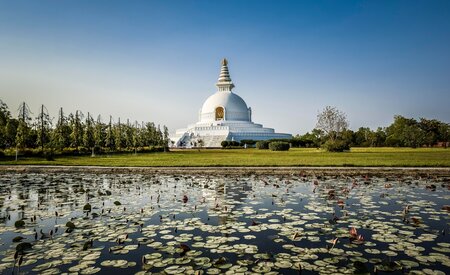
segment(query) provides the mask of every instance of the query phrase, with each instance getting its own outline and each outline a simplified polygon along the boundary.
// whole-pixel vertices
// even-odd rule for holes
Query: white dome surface
[[[219,91],[207,98],[203,105],[201,109],[201,122],[214,121],[214,114],[217,107],[223,107],[225,112],[225,120],[250,121],[249,112],[247,105],[241,97],[234,93],[230,91]]]
[[[241,141],[242,140],[259,140],[282,139],[290,139],[293,135],[282,133],[276,133],[274,129],[263,127],[263,125],[252,122],[252,111],[240,96],[232,92],[234,86],[229,73],[227,60],[223,58],[219,78],[216,84],[217,92],[207,98],[199,112],[199,120],[194,124],[190,124],[186,129],[178,129],[175,134],[171,139],[173,146],[187,148],[196,147],[201,143],[200,147],[220,147],[222,141],[227,140]]]

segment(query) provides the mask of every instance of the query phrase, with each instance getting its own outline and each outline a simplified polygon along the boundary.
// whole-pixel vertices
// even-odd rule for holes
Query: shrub
[[[243,147],[241,147],[239,142],[237,141],[222,141],[221,144],[222,148],[227,149],[240,149]]]
[[[341,152],[345,151],[350,150],[350,148],[349,143],[342,140],[327,140],[322,146],[324,149],[330,152]]]
[[[237,141],[229,141],[228,147],[229,146],[240,146],[240,143]]]
[[[246,146],[250,147],[255,145],[257,141],[253,140],[241,140],[240,143],[241,147],[242,146],[248,145]]]
[[[256,143],[256,148],[259,149],[269,149],[269,142],[267,141],[259,141],[257,142]]]
[[[270,142],[269,145],[269,149],[273,151],[288,151],[290,147],[289,143],[281,141],[276,141],[274,142]]]

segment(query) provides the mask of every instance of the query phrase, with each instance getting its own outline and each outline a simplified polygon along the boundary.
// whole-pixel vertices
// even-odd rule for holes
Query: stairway
[[[221,142],[227,139],[227,135],[217,135],[213,136],[203,136],[199,139],[202,139],[203,141],[203,147],[221,147]]]

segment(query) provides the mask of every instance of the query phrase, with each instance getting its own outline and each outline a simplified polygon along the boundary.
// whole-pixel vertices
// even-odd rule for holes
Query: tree
[[[431,120],[423,118],[420,118],[418,125],[423,132],[425,133],[424,142],[428,147],[431,147],[437,143],[439,138],[439,129],[441,122],[435,119],[431,119]]]
[[[44,150],[44,146],[50,142],[51,140],[51,120],[48,111],[42,103],[39,116],[37,118],[37,136],[36,145],[40,146],[42,153]]]
[[[128,118],[127,121],[127,122],[125,126],[124,125],[125,130],[124,133],[125,147],[128,148],[134,148],[133,143],[133,136],[134,130],[132,124],[131,126]]]
[[[68,123],[68,119],[64,116],[63,108],[61,107],[59,111],[57,123],[55,128],[53,131],[53,142],[56,147],[61,151],[65,148],[70,146],[70,137],[71,129]]]
[[[8,142],[7,141],[7,125],[11,117],[8,107],[1,99],[0,101],[0,148],[4,148],[7,147]]]
[[[4,103],[0,98],[0,126],[6,126],[7,121],[11,118],[11,115],[8,109],[8,107],[6,103]]]
[[[114,129],[114,141],[116,150],[119,151],[123,148],[123,135],[122,126],[119,117],[118,122]]]
[[[101,121],[101,117],[102,116],[98,115],[97,120],[94,127],[94,143],[96,148],[97,146],[100,150],[104,143],[103,141],[105,136],[104,131],[104,125]]]
[[[19,123],[19,120],[11,118],[8,121],[5,128],[5,134],[4,132],[5,138],[5,147],[8,148],[8,147],[11,148],[16,146],[16,139],[17,131]]]
[[[450,138],[450,124],[445,123],[441,122],[439,128],[439,141],[443,142],[444,149],[445,148],[447,148],[447,143],[449,142]]]
[[[164,151],[166,151],[169,145],[169,133],[168,126],[167,128],[164,124],[163,129],[163,135],[162,139],[163,141]],[[204,142],[205,141],[201,140],[199,140],[199,146],[202,147],[204,146]],[[201,141],[201,145],[200,142],[200,141]]]
[[[91,117],[89,112],[88,111],[87,117],[85,123],[83,138],[83,145],[91,150],[91,156],[93,156],[95,155],[94,150],[95,145],[94,132],[94,128],[93,124],[94,124],[93,120]]]
[[[344,130],[348,128],[348,122],[345,114],[341,111],[334,107],[326,106],[324,110],[317,115],[317,123],[316,128],[322,130],[327,137],[333,141],[337,139]]]
[[[71,131],[72,129],[70,136],[71,142],[71,146],[77,150],[78,151],[80,146],[82,145],[83,139],[83,126],[81,121],[83,114],[79,111],[77,110],[74,117],[71,113],[70,117],[71,125]]]
[[[131,141],[133,149],[134,149],[134,153],[137,154],[137,148],[139,144],[139,132],[138,123],[136,120],[135,123],[131,128],[131,131],[132,141]]]
[[[27,142],[29,138],[30,134],[30,128],[28,124],[31,120],[30,116],[31,112],[28,106],[24,101],[20,106],[18,112],[19,110],[19,122],[17,127],[16,138],[15,136],[16,152],[16,159],[17,161],[19,149],[23,149],[27,146]]]
[[[421,146],[425,143],[425,133],[419,126],[418,122],[414,119],[410,118],[406,118],[399,115],[394,116],[394,122],[390,126],[386,128],[386,133],[387,137],[386,140],[386,144],[390,146],[406,146],[415,148]]]
[[[105,141],[105,145],[110,151],[114,150],[115,145],[114,144],[114,137],[112,123],[112,116],[110,116],[110,118],[109,123],[107,127]]]

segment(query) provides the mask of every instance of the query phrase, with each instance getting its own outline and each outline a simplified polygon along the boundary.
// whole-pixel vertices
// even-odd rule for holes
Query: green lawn
[[[56,157],[54,161],[49,161],[39,158],[23,158],[18,161],[10,161],[0,160],[0,165],[28,164],[39,165],[72,165],[107,166],[229,166],[392,166],[425,167],[450,167],[450,149],[428,148],[413,149],[409,148],[353,148],[351,152],[339,153],[331,153],[316,149],[301,148],[303,149],[294,149],[284,152],[275,152],[267,150],[247,149],[233,149],[229,150],[215,149],[189,150],[173,150],[167,153],[157,153],[127,154],[103,156]]]

